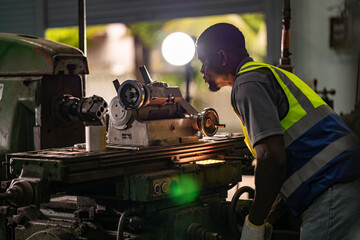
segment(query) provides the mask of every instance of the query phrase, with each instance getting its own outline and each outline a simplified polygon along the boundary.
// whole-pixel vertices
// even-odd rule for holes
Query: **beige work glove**
[[[244,223],[242,231],[240,240],[269,240],[271,239],[272,229],[273,228],[271,224],[267,222],[259,226],[253,224],[248,220],[249,215],[247,215],[245,220]]]

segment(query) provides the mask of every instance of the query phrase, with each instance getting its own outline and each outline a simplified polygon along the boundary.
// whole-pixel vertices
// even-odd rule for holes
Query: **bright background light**
[[[162,54],[166,61],[173,65],[180,66],[184,65],[191,61],[194,56],[195,52],[195,47],[193,39],[188,35],[184,33],[180,32],[176,32],[167,36],[164,40],[162,44],[161,50]]]

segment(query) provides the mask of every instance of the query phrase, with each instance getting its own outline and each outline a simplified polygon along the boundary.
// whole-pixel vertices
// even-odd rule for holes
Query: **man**
[[[264,239],[266,221],[271,218],[271,207],[281,201],[276,200],[279,194],[293,215],[302,217],[303,222],[300,231],[301,239],[355,239],[355,232],[360,226],[360,163],[356,153],[358,148],[357,138],[340,118],[322,99],[294,74],[267,64],[254,62],[247,52],[243,34],[233,24],[219,23],[208,28],[197,39],[197,56],[202,63],[201,72],[211,91],[216,91],[225,86],[232,86],[231,103],[241,122],[247,144],[257,161],[255,172],[255,195],[252,208],[243,226],[241,240],[254,239]]]

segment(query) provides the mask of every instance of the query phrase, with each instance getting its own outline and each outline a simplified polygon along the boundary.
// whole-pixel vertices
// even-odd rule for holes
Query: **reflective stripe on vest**
[[[329,115],[335,112],[317,95],[314,104],[309,99],[295,84],[286,74],[290,74],[295,77],[292,73],[284,72],[280,69],[270,65],[261,63],[249,62],[242,67],[239,73],[240,74],[257,69],[265,67],[270,69],[284,91],[289,103],[289,109],[292,108],[291,116],[285,116],[285,118],[281,120],[281,125],[284,132],[284,139],[285,147],[289,146],[291,143],[308,130],[318,122]]]
[[[301,168],[288,178],[283,184],[281,188],[281,193],[283,198],[286,199],[304,182],[308,180],[313,175],[323,167],[331,160],[337,156],[341,153],[352,147],[358,146],[357,140],[356,136],[352,134],[348,134],[333,142],[318,153],[308,162]]]
[[[310,129],[314,124],[311,123],[315,121],[318,122],[320,121],[331,114],[335,113],[334,112],[328,105],[321,105],[314,111],[309,112],[302,118],[297,122],[295,123],[284,132],[284,138],[285,148],[287,147],[295,140]]]
[[[311,90],[311,88],[291,73],[267,64],[252,62],[247,62],[240,70],[238,74],[239,75],[243,73],[265,67],[271,70],[284,92],[289,102],[289,110],[286,116],[280,121],[284,134],[284,142],[286,148],[320,121],[330,115],[335,113],[318,95]],[[291,195],[304,181],[308,179],[335,157],[354,145],[352,138],[347,136],[333,142],[311,159],[301,168],[287,179],[284,183],[281,189],[281,193],[285,199]]]

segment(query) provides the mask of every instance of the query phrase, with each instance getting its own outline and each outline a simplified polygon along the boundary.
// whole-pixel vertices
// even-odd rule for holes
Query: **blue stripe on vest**
[[[328,145],[340,138],[352,132],[346,124],[342,120],[337,114],[331,114],[316,124],[286,148],[286,152],[288,157],[287,162],[286,179],[302,167],[313,157],[322,150]]]
[[[355,179],[360,176],[360,162],[359,155],[354,153],[359,150],[358,147],[353,147],[339,155],[326,165],[319,171],[309,179],[302,184],[286,201],[286,203],[289,208],[291,213],[295,216],[300,215],[311,203],[317,196],[326,190],[334,184],[341,182],[346,182]]]
[[[330,187],[335,183],[348,181],[360,176],[360,160],[358,155],[359,147],[353,147],[342,153],[332,160],[322,168],[314,175],[308,179],[292,194],[288,198],[286,202],[292,214],[298,216],[310,205],[314,198]],[[337,114],[331,114],[315,125],[285,149],[288,157],[286,179],[306,164],[314,156],[328,145],[340,138],[352,132],[350,129]]]

